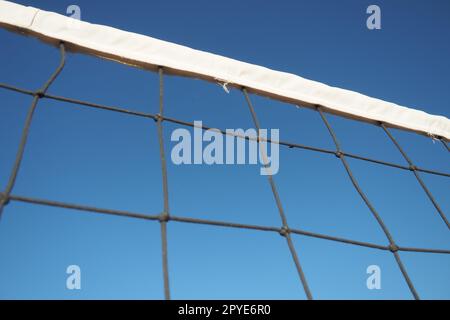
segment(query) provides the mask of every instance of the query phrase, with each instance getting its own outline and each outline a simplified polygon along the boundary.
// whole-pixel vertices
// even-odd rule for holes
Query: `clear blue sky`
[[[446,0],[422,1],[286,1],[158,1],[29,1],[17,2],[64,14],[68,5],[78,4],[84,21],[109,25],[295,74],[450,118],[450,41],[450,2]],[[0,224],[0,298],[163,298],[160,232],[159,223],[11,202],[5,209]],[[38,104],[18,180],[12,194],[155,214],[163,210],[161,176],[156,126],[153,121],[46,100]],[[172,298],[244,298],[305,299],[304,293],[284,239],[279,234],[168,222],[169,266]],[[280,148],[280,172],[274,177],[291,227],[387,245],[383,233],[352,186],[340,162],[334,156]],[[259,166],[174,166],[169,160],[168,171],[171,215],[276,226],[281,224],[266,176],[259,176]],[[298,236],[292,236],[314,298],[408,299],[412,297],[390,252]],[[354,174],[400,245],[449,249],[450,234],[411,172],[348,159]],[[156,74],[85,56],[69,53],[66,68],[48,92],[55,94],[152,113],[158,111],[158,90]],[[205,125],[223,128],[252,128],[251,116],[239,91],[226,94],[219,86],[195,80],[166,77],[166,115],[190,121],[202,120]],[[58,64],[58,50],[37,41],[0,30],[0,81],[35,90],[43,84]],[[252,97],[263,128],[280,128],[280,139],[333,149],[332,141],[317,113],[257,97]],[[0,189],[5,189],[31,98],[0,89]],[[422,298],[450,299],[450,254],[400,253],[412,280]],[[346,151],[406,164],[380,128],[332,116],[328,117]],[[392,130],[416,165],[449,172],[449,153],[428,137]],[[450,178],[421,174],[445,213],[450,214]],[[382,30],[370,31],[366,28],[366,7],[377,3],[382,9]],[[66,266],[74,264],[82,267],[82,290],[66,290]],[[382,290],[366,289],[367,266],[376,264],[382,269]],[[173,145],[169,138],[176,125],[164,123],[167,154]]]

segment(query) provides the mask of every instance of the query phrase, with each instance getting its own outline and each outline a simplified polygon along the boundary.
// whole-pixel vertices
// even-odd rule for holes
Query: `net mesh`
[[[160,224],[161,235],[164,293],[165,299],[170,299],[171,295],[169,280],[170,276],[168,263],[167,224],[171,221],[260,231],[278,233],[285,239],[302,286],[307,298],[312,299],[313,295],[308,284],[308,278],[304,272],[292,240],[294,234],[342,243],[354,246],[359,246],[391,252],[412,295],[415,299],[419,299],[419,295],[398,252],[419,252],[439,254],[450,254],[450,250],[401,246],[395,240],[386,224],[358,182],[347,159],[353,159],[377,164],[405,171],[410,171],[435,209],[435,214],[439,215],[441,222],[450,228],[449,220],[421,176],[424,173],[449,178],[449,173],[423,168],[414,164],[387,126],[382,123],[374,124],[386,134],[408,165],[400,164],[371,158],[348,152],[342,149],[336,133],[327,118],[327,114],[318,105],[315,109],[326,127],[335,146],[333,150],[290,142],[266,140],[288,148],[296,148],[318,153],[334,155],[344,168],[354,188],[374,218],[386,237],[387,245],[360,241],[297,229],[292,227],[288,222],[274,177],[268,174],[267,178],[279,213],[281,226],[266,226],[196,218],[183,217],[170,214],[169,203],[169,193],[163,127],[164,121],[175,125],[193,128],[195,123],[165,116],[164,111],[164,67],[158,67],[159,85],[159,112],[155,114],[130,110],[49,94],[47,91],[63,69],[66,61],[66,50],[63,42],[59,47],[61,58],[59,66],[44,85],[36,91],[17,87],[4,83],[0,83],[0,88],[34,97],[28,111],[16,157],[6,186],[0,194],[0,215],[11,201],[78,210],[154,221]],[[14,193],[14,187],[21,165],[34,114],[41,99],[48,99],[79,106],[134,116],[154,121],[157,127],[162,178],[163,209],[161,213],[156,215],[150,215],[121,210],[109,209],[23,196]],[[251,97],[246,88],[240,88],[248,107],[254,125],[257,130],[261,128]],[[438,139],[446,152],[450,151],[447,142],[443,139]],[[238,138],[260,141],[262,137],[236,136]],[[225,130],[219,129],[220,133],[224,135],[234,135]],[[211,128],[202,125],[201,129],[206,130]],[[267,156],[262,149],[263,157]]]

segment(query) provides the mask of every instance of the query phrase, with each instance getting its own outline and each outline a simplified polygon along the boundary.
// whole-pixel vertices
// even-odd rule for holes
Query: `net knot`
[[[410,165],[409,168],[410,171],[416,171],[417,169],[418,168],[414,165]]]
[[[286,237],[290,232],[289,228],[287,226],[283,226],[280,230],[279,233],[281,236]]]
[[[159,221],[162,222],[168,222],[170,219],[169,214],[166,212],[164,212],[160,214],[159,217]]]
[[[399,249],[399,248],[396,244],[392,243],[389,245],[389,250],[394,253],[398,251]]]
[[[41,90],[37,90],[39,91],[34,92],[34,96],[38,97],[39,98],[43,98],[45,96],[45,92]]]
[[[9,197],[5,194],[4,193],[0,193],[0,203],[6,205],[9,203]]]
[[[158,113],[153,117],[155,118],[153,118],[155,122],[160,122],[164,121],[164,117],[159,113]]]
[[[335,156],[338,158],[342,158],[344,154],[342,153],[344,152],[338,151],[336,153],[335,151]]]

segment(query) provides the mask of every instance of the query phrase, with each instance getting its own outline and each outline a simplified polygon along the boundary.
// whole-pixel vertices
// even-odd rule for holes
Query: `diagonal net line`
[[[243,88],[242,91],[244,95],[253,120],[255,126],[257,130],[257,140],[263,160],[264,166],[267,171],[267,176],[279,213],[282,222],[282,226],[280,234],[285,237],[294,262],[306,295],[309,300],[313,299],[307,280],[301,265],[290,234],[290,230],[284,210],[272,175],[269,168],[268,169],[266,165],[268,162],[267,156],[264,144],[262,144],[260,140],[260,136],[261,128],[255,111],[251,101],[248,95],[246,88]]]
[[[442,143],[448,152],[450,152],[450,149],[447,143],[444,139],[439,139]]]
[[[417,171],[416,167],[403,149],[385,125],[381,122],[381,126],[383,130],[394,144],[402,155],[409,165],[410,170],[413,172],[415,177],[430,200],[438,212],[440,216],[446,225],[448,229],[450,229],[450,225],[448,220],[444,213],[427,187]]]
[[[52,95],[45,93],[64,67],[66,54],[64,44],[60,43],[61,60],[58,67],[41,89],[34,91],[19,88],[8,84],[0,83],[0,88],[32,96],[33,101],[27,115],[19,147],[11,174],[5,191],[0,193],[0,217],[4,206],[8,204],[10,200],[15,201],[95,213],[147,220],[160,222],[161,229],[164,294],[166,299],[170,299],[169,274],[168,269],[167,222],[172,221],[183,223],[190,223],[214,226],[271,232],[276,232],[285,237],[308,299],[312,299],[311,293],[296,252],[290,235],[291,233],[320,239],[392,252],[414,298],[420,299],[399,256],[398,251],[423,253],[450,254],[450,250],[442,249],[407,247],[396,244],[383,221],[359,186],[348,165],[346,157],[404,170],[410,170],[415,173],[417,179],[440,214],[441,212],[432,195],[417,173],[422,172],[441,176],[450,177],[449,173],[415,167],[385,126],[381,125],[396,146],[408,162],[407,166],[344,152],[341,148],[334,132],[324,115],[320,106],[316,109],[321,116],[336,146],[336,150],[331,150],[284,141],[272,141],[259,135],[255,138],[247,135],[243,136],[218,129],[214,130],[224,135],[229,135],[248,140],[256,140],[259,144],[264,141],[281,145],[291,148],[296,148],[326,154],[335,155],[340,158],[354,186],[380,225],[389,241],[389,246],[349,239],[297,229],[290,229],[272,176],[268,175],[269,182],[277,205],[282,223],[282,227],[275,227],[245,224],[240,223],[183,217],[169,215],[169,203],[166,160],[164,152],[163,130],[162,122],[166,121],[187,127],[199,127],[204,130],[214,129],[207,126],[198,126],[193,123],[163,116],[163,67],[158,67],[159,81],[159,114],[154,114],[141,112],[63,97]],[[154,215],[118,210],[101,208],[77,204],[34,198],[11,194],[20,168],[33,115],[38,103],[41,98],[51,99],[74,105],[115,112],[133,116],[143,117],[154,120],[157,125],[161,162],[164,209],[160,214]],[[260,129],[259,122],[248,94],[247,89],[243,88],[243,92],[256,127]],[[450,150],[444,137],[438,137],[448,152]],[[263,143],[262,154],[266,170],[267,157]],[[442,212],[441,217],[448,223]]]
[[[321,118],[326,126],[331,136],[336,147],[336,155],[341,161],[354,187],[365,203],[374,217],[385,234],[389,242],[389,249],[393,254],[405,280],[413,296],[417,300],[421,299],[420,298],[414,286],[398,253],[398,246],[395,242],[390,232],[381,217],[378,213],[365,194],[359,185],[350,168],[346,160],[344,155],[341,151],[340,145],[335,133],[327,119],[323,113],[320,106],[315,109],[319,112]]]
[[[0,218],[1,218],[4,206],[8,203],[9,199],[9,195],[14,187],[23,157],[33,116],[39,101],[43,96],[62,70],[65,64],[66,53],[64,44],[61,42],[59,46],[60,50],[60,62],[57,68],[44,85],[37,91],[33,95],[33,99],[28,111],[26,118],[24,127],[22,133],[20,142],[16,156],[10,176],[6,187],[2,197],[0,197]]]

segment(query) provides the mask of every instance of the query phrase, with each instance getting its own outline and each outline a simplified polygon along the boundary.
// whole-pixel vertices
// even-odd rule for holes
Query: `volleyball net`
[[[0,26],[12,31],[30,35],[58,48],[60,52],[60,61],[57,68],[40,89],[20,88],[0,81],[0,88],[33,97],[26,117],[16,157],[6,186],[1,186],[0,199],[0,214],[5,214],[7,205],[12,201],[155,221],[160,224],[161,235],[164,291],[165,298],[170,299],[168,244],[167,239],[167,224],[172,221],[277,233],[284,237],[304,291],[308,299],[313,299],[313,294],[308,284],[308,277],[303,270],[301,261],[292,240],[293,235],[299,235],[391,252],[413,297],[419,300],[419,295],[398,252],[420,252],[434,254],[450,254],[450,250],[403,246],[396,242],[393,235],[380,214],[360,185],[347,159],[353,159],[410,172],[413,176],[434,208],[441,222],[450,230],[448,218],[422,177],[422,173],[450,178],[450,173],[421,167],[415,164],[392,133],[393,128],[430,136],[441,144],[444,152],[449,152],[450,122],[447,118],[400,106],[353,92],[331,87],[293,75],[275,71],[136,34],[75,20],[53,13],[0,1]],[[274,176],[267,176],[280,219],[280,226],[266,226],[205,219],[182,217],[170,213],[169,182],[167,174],[166,144],[163,138],[164,123],[171,123],[181,127],[196,128],[198,124],[180,119],[166,116],[164,106],[164,79],[166,75],[181,76],[219,83],[225,87],[240,91],[245,101],[255,128],[262,129],[252,99],[253,94],[314,110],[320,117],[334,144],[333,150],[294,142],[265,140],[287,148],[296,148],[332,156],[340,162],[355,190],[385,235],[386,244],[377,244],[312,232],[292,227],[288,221]],[[31,129],[34,114],[39,111],[39,102],[45,99],[57,101],[65,104],[97,109],[147,119],[154,122],[157,128],[162,179],[163,209],[160,214],[151,215],[128,211],[102,208],[30,197],[14,193],[14,187],[21,165],[29,135],[33,133]],[[112,60],[158,73],[159,83],[159,113],[148,113],[51,94],[49,89],[65,66],[67,50]],[[407,165],[377,159],[345,151],[341,146],[339,138],[328,118],[330,114],[368,123],[382,130],[404,159]],[[238,138],[260,142],[264,138],[234,135]],[[223,128],[218,130],[223,136],[231,134]],[[200,125],[201,130],[212,129],[206,125]]]

